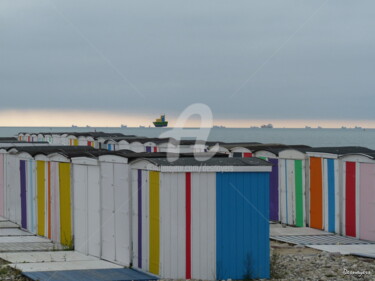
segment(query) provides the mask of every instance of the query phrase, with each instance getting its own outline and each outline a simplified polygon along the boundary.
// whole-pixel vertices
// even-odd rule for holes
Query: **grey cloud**
[[[208,103],[217,118],[256,118],[375,119],[369,105],[375,102],[373,77],[375,53],[374,22],[375,4],[370,0],[357,3],[350,1],[192,1],[71,1],[19,1],[3,0],[0,4],[2,41],[0,45],[0,93],[7,98],[2,101],[0,108],[24,108],[93,109],[124,112],[167,113],[176,114],[194,101]],[[306,22],[304,26],[288,42],[284,43]],[[320,10],[308,21],[311,16],[321,6]],[[249,78],[248,83],[239,88]],[[141,91],[143,98],[136,92]]]

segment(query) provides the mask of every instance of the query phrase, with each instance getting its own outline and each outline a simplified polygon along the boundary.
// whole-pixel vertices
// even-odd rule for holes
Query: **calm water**
[[[209,140],[212,141],[237,142],[243,142],[247,141],[251,142],[272,143],[297,144],[304,144],[312,146],[362,146],[375,149],[375,129],[263,129],[241,128],[213,128],[210,133]],[[73,128],[69,127],[65,128],[59,127],[0,127],[0,137],[13,136],[20,132],[85,132],[94,130],[108,132],[119,132],[125,134],[131,134],[149,137],[158,137],[161,133],[171,129],[165,128],[84,128]],[[193,139],[195,129],[186,129],[191,131]]]

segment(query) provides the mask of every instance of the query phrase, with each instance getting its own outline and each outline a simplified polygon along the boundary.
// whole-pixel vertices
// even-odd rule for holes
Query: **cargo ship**
[[[154,123],[153,121],[154,126],[157,127],[167,127],[168,123],[168,121],[166,121],[165,116],[166,115],[161,115],[160,118],[156,119]]]

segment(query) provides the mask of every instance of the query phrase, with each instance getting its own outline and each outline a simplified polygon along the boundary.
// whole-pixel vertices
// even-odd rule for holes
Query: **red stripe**
[[[356,166],[355,162],[347,162],[346,165],[346,221],[345,219],[346,225],[346,235],[349,236],[355,237],[356,235]]]
[[[186,279],[191,279],[191,173],[189,172],[187,173],[186,174]]]
[[[157,152],[157,147],[154,147],[154,152]]]
[[[244,153],[243,156],[245,158],[247,158],[252,157],[252,153]]]

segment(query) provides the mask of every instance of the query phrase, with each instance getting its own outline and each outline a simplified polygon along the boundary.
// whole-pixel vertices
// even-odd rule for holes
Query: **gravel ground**
[[[0,259],[0,280],[23,281],[32,281],[32,280],[22,275],[19,271],[12,268],[7,265],[8,263],[7,261]]]
[[[271,270],[272,280],[375,280],[375,260],[373,259],[344,255],[337,253],[330,253],[301,246],[290,245],[286,243],[271,241]]]
[[[371,259],[352,256],[345,256],[338,253],[330,253],[317,250],[306,247],[291,245],[286,243],[271,241],[271,280],[302,280],[300,281],[314,280],[375,280],[375,260]],[[7,266],[8,262],[0,259],[0,280],[32,281],[25,277],[18,271]]]

